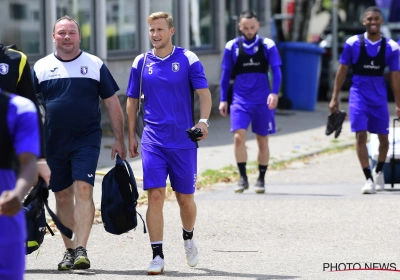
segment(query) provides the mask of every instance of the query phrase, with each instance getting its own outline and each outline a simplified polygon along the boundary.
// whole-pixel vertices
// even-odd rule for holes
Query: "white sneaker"
[[[384,189],[385,182],[384,181],[384,173],[381,171],[380,170],[377,174],[374,169],[373,172],[373,178],[375,183],[375,187],[376,191],[383,191]]]
[[[375,187],[375,183],[370,179],[368,179],[365,184],[361,190],[361,193],[364,194],[375,194],[376,192]]]
[[[184,245],[187,263],[189,266],[194,267],[197,265],[199,258],[197,247],[192,238],[189,240],[184,240]]]
[[[164,259],[157,255],[152,261],[147,269],[147,274],[150,275],[157,275],[163,273],[164,269]]]

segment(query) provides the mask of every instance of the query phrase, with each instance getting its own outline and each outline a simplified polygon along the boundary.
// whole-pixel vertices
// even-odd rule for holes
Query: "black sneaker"
[[[240,177],[240,179],[237,186],[236,186],[234,190],[236,194],[237,193],[242,193],[246,188],[247,190],[249,186],[248,179],[243,177]]]
[[[265,181],[260,179],[257,179],[257,181],[255,187],[255,192],[258,193],[265,193]]]
[[[347,115],[345,111],[337,111],[333,113],[332,113],[328,116],[326,129],[325,134],[328,136],[335,132],[335,133],[334,137],[337,138],[341,132],[343,123]]]
[[[75,256],[74,263],[72,268],[75,269],[86,269],[90,268],[90,262],[87,256],[87,250],[81,246],[79,246],[79,247],[75,249]]]
[[[75,256],[74,255],[74,250],[70,248],[65,251],[63,259],[58,265],[58,270],[68,270],[72,268],[74,263]]]
[[[335,131],[334,138],[338,138],[341,132],[343,123],[347,116],[346,112],[344,111],[337,111],[336,114]]]

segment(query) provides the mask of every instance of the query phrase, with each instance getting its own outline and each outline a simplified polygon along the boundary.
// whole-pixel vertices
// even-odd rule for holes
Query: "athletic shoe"
[[[257,179],[257,181],[255,185],[255,192],[258,193],[265,193],[265,184],[264,180]]]
[[[335,130],[334,138],[338,138],[341,132],[343,123],[347,116],[346,112],[344,111],[337,111],[336,113]]]
[[[361,190],[361,193],[364,194],[375,194],[376,192],[375,187],[375,183],[370,179],[368,179],[365,184]]]
[[[342,128],[343,123],[347,116],[346,112],[344,111],[337,111],[333,113],[332,113],[328,116],[326,129],[325,134],[328,136],[335,132],[334,137],[336,138],[340,135]]]
[[[249,186],[248,179],[243,177],[240,177],[240,179],[237,186],[236,186],[234,190],[236,194],[237,193],[243,193],[244,190],[249,188]]]
[[[147,269],[147,274],[150,275],[157,275],[163,273],[164,269],[164,259],[157,255],[152,261]]]
[[[58,265],[58,270],[68,270],[72,268],[74,263],[74,250],[69,248],[65,252],[62,260]]]
[[[325,134],[328,136],[332,134],[335,130],[335,115],[336,114],[332,113],[328,116],[327,120],[327,124]]]
[[[190,267],[194,267],[197,265],[199,258],[197,247],[192,238],[189,240],[184,240],[184,245],[187,263]]]
[[[373,171],[373,178],[375,183],[375,187],[376,191],[383,191],[384,189],[385,182],[384,181],[384,175],[382,171],[380,171],[377,173],[375,172],[375,168]]]
[[[86,269],[90,268],[90,262],[87,256],[87,250],[81,246],[79,246],[79,247],[75,249],[75,256],[74,263],[72,268],[75,269]]]

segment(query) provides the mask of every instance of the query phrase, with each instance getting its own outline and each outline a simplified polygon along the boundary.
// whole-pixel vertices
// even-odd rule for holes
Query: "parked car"
[[[323,101],[329,101],[332,93],[330,91],[333,87],[335,73],[331,74],[330,64],[332,57],[332,35],[330,26],[328,26],[321,35],[318,44],[321,47],[326,51],[322,54],[321,64],[321,68],[318,93],[318,100]],[[337,36],[338,54],[338,61],[343,50],[346,40],[352,36],[365,33],[365,26],[361,25],[350,25],[342,24],[338,26]],[[393,101],[393,95],[390,84],[390,72],[386,67],[384,77],[386,82],[388,93],[388,100]],[[348,72],[342,87],[343,92],[349,90],[351,86],[352,70],[350,66]],[[390,27],[386,25],[381,27],[382,35],[388,38],[391,38],[391,32]],[[398,39],[394,39],[397,41],[400,37],[400,25],[396,25],[398,28]],[[394,24],[391,29],[395,31]]]

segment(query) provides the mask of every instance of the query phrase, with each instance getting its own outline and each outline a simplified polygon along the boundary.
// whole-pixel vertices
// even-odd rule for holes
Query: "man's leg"
[[[196,204],[194,200],[194,194],[186,194],[175,192],[176,196],[180,209],[180,213],[183,229],[183,236],[186,256],[187,262],[189,266],[193,267],[197,265],[199,257],[197,247],[193,240],[193,236],[194,226],[197,214],[197,208]]]
[[[234,131],[234,151],[240,175],[240,179],[238,185],[235,189],[235,192],[239,193],[243,192],[243,190],[248,188],[249,185],[246,170],[247,155],[246,144],[245,146],[246,142],[247,131],[244,129],[237,129],[239,130]]]
[[[385,181],[384,183],[384,178],[383,167],[387,157],[387,155],[389,148],[389,144],[388,135],[386,134],[378,134],[379,143],[377,164],[376,165],[372,173],[376,188],[377,191],[383,191],[384,189]]]
[[[165,199],[165,186],[160,188],[152,188],[148,189],[148,207],[146,215],[146,219],[149,236],[152,248],[153,256],[153,260],[147,270],[147,274],[156,275],[162,273],[164,269],[164,258],[162,245],[163,239],[163,230],[164,226],[163,211],[163,207]]]
[[[265,176],[268,166],[269,158],[269,154],[268,135],[264,136],[263,136],[256,134],[256,137],[258,145],[259,150],[258,151],[259,174],[256,184],[255,189],[256,193],[264,193],[265,191]]]
[[[76,180],[73,185],[75,196],[75,202],[74,221],[75,227],[74,227],[76,239],[75,242],[75,252],[74,269],[86,269],[90,268],[90,262],[87,256],[86,250],[87,242],[89,237],[93,222],[95,210],[93,199],[93,186],[87,182]]]
[[[56,200],[56,213],[61,222],[70,229],[75,232],[74,213],[74,193],[73,184],[71,186],[63,190],[56,192],[54,192]],[[58,265],[58,270],[67,270],[72,268],[74,261],[74,256],[73,252],[76,247],[75,242],[63,235],[61,235],[65,245],[66,249],[63,259]]]
[[[358,158],[362,168],[367,181],[361,190],[363,194],[372,194],[376,193],[375,187],[375,183],[373,181],[372,175],[369,163],[368,151],[367,146],[367,131],[360,131],[356,132],[356,147]]]

